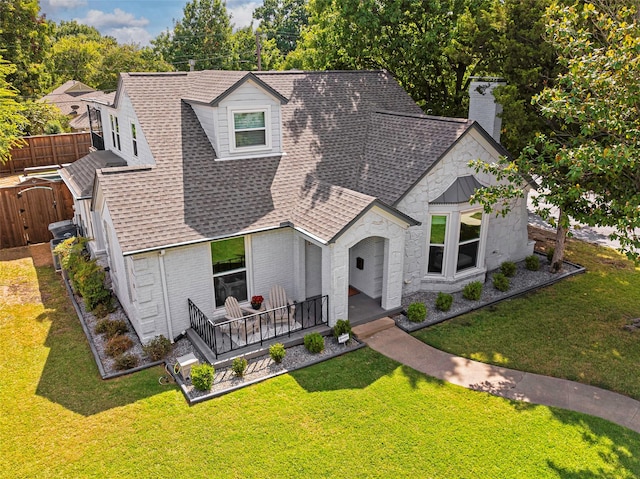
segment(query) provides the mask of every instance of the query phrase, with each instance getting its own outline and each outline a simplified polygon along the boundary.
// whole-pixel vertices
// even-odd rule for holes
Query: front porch
[[[252,351],[262,349],[268,344],[303,336],[311,330],[321,329],[325,332],[329,332],[328,321],[329,301],[327,296],[320,296],[303,301],[296,302],[288,306],[262,311],[236,319],[213,322],[189,299],[189,316],[191,328],[210,352],[206,355],[217,361],[233,356],[243,355]]]

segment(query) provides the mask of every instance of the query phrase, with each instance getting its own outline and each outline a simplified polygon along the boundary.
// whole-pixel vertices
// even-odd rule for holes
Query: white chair
[[[228,296],[225,301],[224,308],[225,306],[225,320],[230,321],[230,332],[234,332],[238,337],[238,339],[243,338],[246,332],[245,327],[245,321],[243,320],[244,316],[242,311],[236,298],[232,296]]]
[[[266,309],[270,314],[275,323],[281,325],[287,323],[292,330],[295,325],[295,306],[291,300],[287,298],[286,292],[282,286],[278,285],[274,285],[270,290],[269,297],[265,304]]]

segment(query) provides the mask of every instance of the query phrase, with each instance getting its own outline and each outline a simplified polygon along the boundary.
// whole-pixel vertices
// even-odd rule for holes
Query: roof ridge
[[[374,110],[374,113],[385,115],[411,118],[422,119],[455,123],[467,123],[469,124],[474,121],[464,118],[446,117],[433,115],[421,114],[417,114],[402,112],[383,110]]]
[[[287,75],[289,74],[294,75],[298,75],[302,74],[307,75],[317,75],[337,73],[344,74],[352,74],[375,73],[383,73],[388,74],[388,71],[384,69],[358,70],[299,70],[278,70],[256,71],[252,71],[250,72],[256,75]]]

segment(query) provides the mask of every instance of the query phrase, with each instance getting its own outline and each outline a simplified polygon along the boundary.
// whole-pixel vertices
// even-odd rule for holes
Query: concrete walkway
[[[382,319],[352,328],[355,334],[372,348],[380,353],[430,376],[473,390],[482,391],[505,398],[567,409],[603,418],[640,433],[640,401],[606,390],[570,381],[498,367],[459,357],[443,352],[427,345],[396,327],[391,317]]]

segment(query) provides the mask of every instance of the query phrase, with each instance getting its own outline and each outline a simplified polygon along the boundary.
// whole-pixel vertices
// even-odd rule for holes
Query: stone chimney
[[[496,78],[477,78],[471,81],[469,91],[470,101],[468,119],[477,121],[489,135],[493,137],[498,142],[500,142],[501,121],[502,105],[496,102],[492,92],[496,87],[505,85],[505,82]]]

